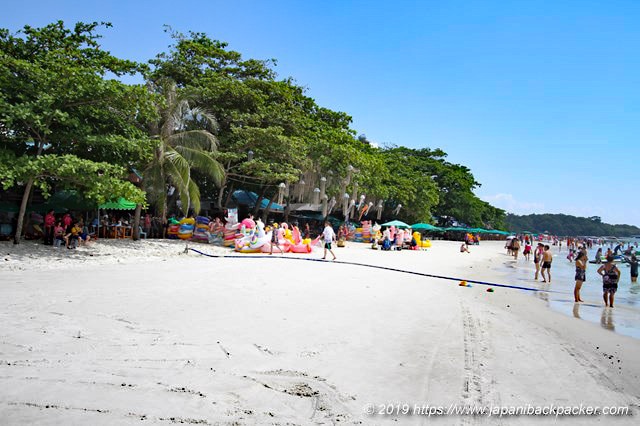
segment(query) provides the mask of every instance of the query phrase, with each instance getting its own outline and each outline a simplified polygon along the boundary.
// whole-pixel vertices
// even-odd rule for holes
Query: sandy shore
[[[489,294],[486,286],[460,287],[456,282],[337,263],[250,258],[214,258],[181,254],[185,243],[153,241],[140,242],[100,241],[92,247],[70,250],[24,244],[0,243],[0,378],[0,416],[5,424],[124,424],[140,422],[214,424],[419,424],[436,421],[442,424],[556,422],[556,418],[517,417],[502,419],[480,417],[370,416],[364,411],[368,404],[406,404],[410,406],[462,404],[484,406],[554,405],[630,406],[636,417],[564,417],[562,423],[583,424],[590,422],[636,424],[640,399],[640,342],[546,309],[541,301],[520,290],[497,288]],[[339,259],[414,271],[509,283],[508,277],[496,275],[495,264],[505,261],[501,243],[485,242],[468,254],[458,254],[458,243],[438,242],[427,252],[378,252],[358,243],[337,251]],[[208,253],[230,253],[225,249],[197,245]]]

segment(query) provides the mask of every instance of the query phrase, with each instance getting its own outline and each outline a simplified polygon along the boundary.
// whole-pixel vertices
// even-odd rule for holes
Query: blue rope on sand
[[[456,281],[464,281],[475,284],[498,287],[516,289],[535,292],[558,293],[563,293],[555,290],[547,290],[521,286],[495,283],[438,275],[417,272],[382,266],[354,262],[338,261],[331,261],[334,263],[359,266],[397,272],[432,278]],[[214,255],[202,252],[196,249],[188,247],[188,249],[204,256],[215,258],[232,258],[255,259],[284,259],[327,263],[323,260],[314,258],[294,257],[287,257],[267,255],[248,256],[246,255]]]

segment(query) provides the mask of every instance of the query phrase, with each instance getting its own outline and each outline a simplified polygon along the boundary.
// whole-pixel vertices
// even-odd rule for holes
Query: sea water
[[[533,296],[542,299],[549,308],[580,320],[584,320],[601,325],[605,329],[636,338],[640,338],[640,283],[631,283],[629,265],[621,262],[615,264],[621,273],[618,289],[615,295],[614,308],[605,308],[602,296],[602,279],[596,270],[602,265],[587,263],[586,280],[581,287],[581,297],[584,303],[574,303],[573,291],[575,286],[575,264],[567,259],[568,250],[564,244],[561,249],[557,246],[550,246],[554,257],[551,270],[551,284],[542,283],[540,275],[538,281],[534,281],[535,269],[532,252],[529,262],[524,257],[521,250],[517,261],[504,252],[504,264],[494,269],[498,272],[505,273],[512,278],[513,284],[542,290],[530,292]],[[588,253],[589,260],[593,260],[599,246],[595,246]],[[606,252],[608,247],[604,247],[602,252]]]

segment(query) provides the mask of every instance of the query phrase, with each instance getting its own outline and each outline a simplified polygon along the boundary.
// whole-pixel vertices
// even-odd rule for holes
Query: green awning
[[[453,232],[470,232],[470,229],[468,228],[456,227],[447,227],[449,228],[444,228],[444,231]]]
[[[393,221],[388,222],[381,225],[382,226],[393,226],[399,228],[407,228],[411,227],[407,224],[401,221],[397,220],[393,220]]]
[[[487,231],[492,234],[505,235],[511,235],[511,233],[506,231],[496,230],[489,230],[491,231]]]
[[[136,202],[131,202],[121,197],[115,202],[111,201],[103,204],[99,206],[100,209],[111,210],[134,210],[136,207]]]
[[[411,226],[411,228],[415,230],[432,231],[438,231],[442,233],[443,229],[433,225],[425,223],[418,223]]]

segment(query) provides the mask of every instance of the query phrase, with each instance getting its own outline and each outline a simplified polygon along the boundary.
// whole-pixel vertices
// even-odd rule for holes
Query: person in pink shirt
[[[53,245],[54,235],[55,220],[54,211],[50,210],[45,216],[44,221],[44,235],[45,233],[44,244],[47,245]]]
[[[58,221],[58,222],[54,229],[54,236],[55,240],[54,245],[55,247],[59,247],[64,241],[65,230],[60,221]]]

